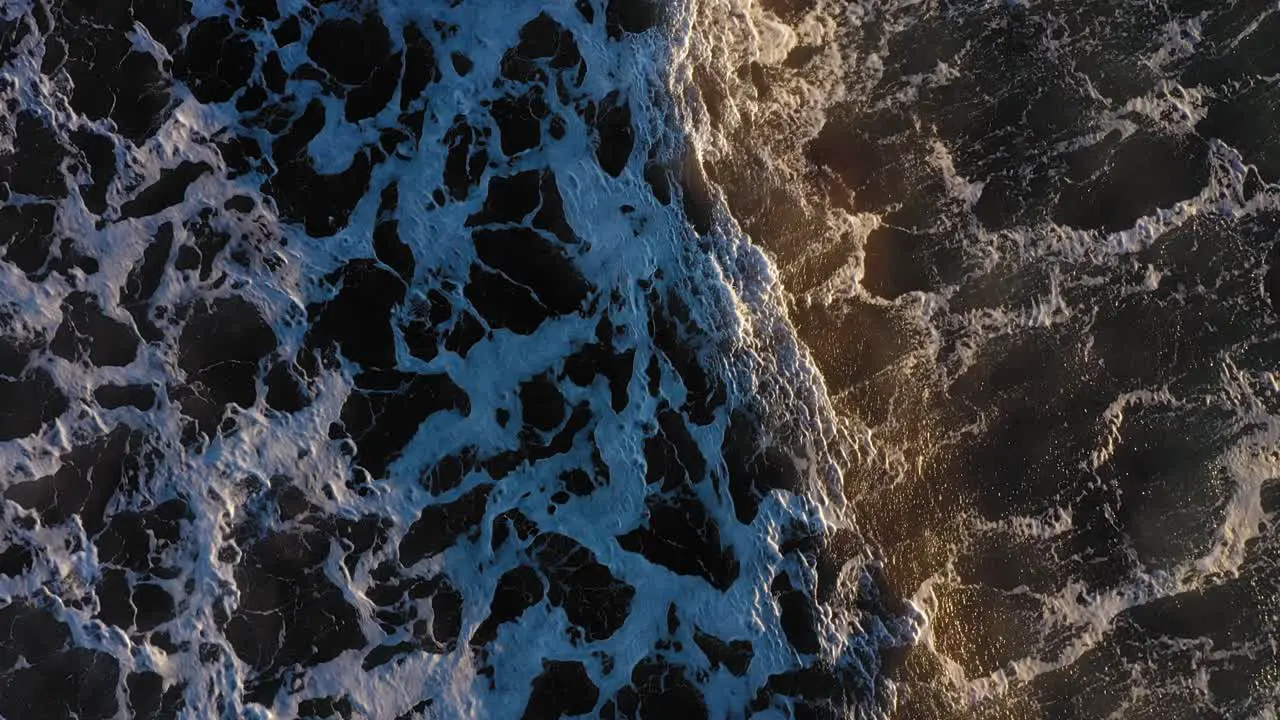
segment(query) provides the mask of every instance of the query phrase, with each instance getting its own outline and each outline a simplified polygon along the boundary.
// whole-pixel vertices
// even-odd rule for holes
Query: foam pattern
[[[702,187],[672,74],[689,42],[686,9],[635,2],[302,2],[298,0],[12,0],[0,8],[0,520],[0,714],[3,718],[678,718],[879,717],[895,700],[885,670],[916,631],[913,609],[893,600],[842,499],[841,437],[807,354],[794,339],[774,269]]]

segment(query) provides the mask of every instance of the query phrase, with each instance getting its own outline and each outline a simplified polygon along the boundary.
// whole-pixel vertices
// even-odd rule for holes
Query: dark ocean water
[[[0,719],[52,718],[1120,718],[1276,718],[1280,708],[1280,421],[1280,8],[1274,2],[773,0],[607,1],[0,0]]]
[[[779,19],[795,31],[727,33],[744,53],[775,37],[756,62],[703,73],[706,98],[753,98],[708,113],[709,169],[742,226],[776,261],[799,337],[809,348],[858,456],[847,471],[848,493],[861,526],[886,559],[891,585],[928,615],[921,642],[900,673],[898,718],[1273,718],[1279,709],[1280,547],[1273,523],[1280,506],[1280,325],[1280,165],[1280,8],[1268,2],[763,2],[754,14],[757,29]],[[694,61],[714,68],[715,52]]]

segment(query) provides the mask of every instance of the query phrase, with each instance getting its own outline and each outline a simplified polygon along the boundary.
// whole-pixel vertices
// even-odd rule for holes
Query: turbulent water
[[[799,337],[810,348],[857,459],[847,467],[848,496],[869,538],[883,552],[892,586],[925,613],[920,646],[898,671],[898,718],[1275,718],[1280,710],[1280,542],[1273,525],[1280,508],[1280,246],[1280,10],[1274,2],[1106,1],[836,2],[705,3],[712,43],[694,48],[691,78],[705,101],[696,125],[704,167],[742,227],[774,257]]]
[[[885,665],[913,637],[918,617],[893,599],[843,500],[837,423],[788,321],[772,265],[733,225],[699,178],[676,76],[690,42],[688,7],[627,3],[159,1],[55,2],[9,0],[2,19],[0,271],[0,493],[0,718],[455,718],[883,716],[895,696]]]
[[[1051,718],[1275,718],[1280,710],[1280,482],[1280,9],[1271,1],[985,0],[528,0],[0,0],[0,718]]]

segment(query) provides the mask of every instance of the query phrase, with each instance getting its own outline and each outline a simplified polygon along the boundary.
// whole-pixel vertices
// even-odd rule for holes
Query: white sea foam
[[[457,30],[435,39],[438,59],[463,50],[476,62],[469,76],[448,72],[430,89],[421,153],[381,164],[344,230],[320,241],[279,219],[255,171],[230,181],[210,139],[241,121],[229,104],[205,106],[179,86],[174,109],[156,135],[140,145],[114,140],[122,170],[107,190],[108,213],[182,161],[206,162],[215,172],[191,184],[182,203],[151,216],[97,225],[74,191],[59,213],[59,227],[101,260],[98,273],[31,282],[8,264],[0,264],[0,285],[19,334],[52,336],[62,321],[58,303],[76,286],[91,291],[116,321],[130,322],[118,305],[120,288],[164,223],[173,222],[178,245],[193,240],[181,223],[240,194],[264,201],[248,216],[217,214],[211,222],[255,256],[248,265],[216,260],[217,289],[199,288],[166,272],[154,302],[175,308],[218,296],[247,298],[266,317],[286,357],[304,346],[306,308],[328,300],[333,290],[321,279],[353,258],[368,257],[380,190],[391,180],[399,183],[401,235],[418,261],[414,295],[446,278],[462,281],[476,254],[460,231],[466,217],[480,210],[484,196],[440,206],[428,201],[442,176],[444,136],[457,113],[476,115],[523,23],[545,10],[574,33],[587,66],[584,91],[596,97],[617,88],[630,100],[637,136],[633,162],[615,179],[593,162],[591,129],[575,111],[565,111],[566,137],[501,168],[491,164],[484,178],[547,165],[555,170],[568,220],[586,240],[575,263],[595,286],[618,294],[610,315],[641,369],[657,350],[647,328],[647,301],[636,281],[665,273],[664,288],[684,293],[693,325],[705,338],[702,361],[726,380],[729,408],[765,403],[769,427],[791,434],[806,494],[770,493],[751,525],[738,524],[721,490],[706,499],[726,545],[741,563],[741,577],[724,592],[620,550],[615,536],[639,525],[646,512],[643,443],[659,405],[634,379],[625,411],[601,414],[588,436],[610,468],[611,484],[550,514],[544,505],[558,471],[591,462],[587,446],[513,473],[491,494],[480,534],[413,568],[419,576],[443,569],[463,596],[461,649],[445,654],[414,653],[401,662],[363,672],[363,650],[348,651],[298,677],[274,708],[247,702],[243,696],[254,669],[227,646],[220,617],[245,601],[233,567],[218,551],[256,510],[243,478],[286,475],[331,517],[387,517],[393,548],[427,502],[449,502],[488,479],[474,472],[456,489],[434,499],[414,483],[422,468],[469,445],[489,454],[520,447],[519,423],[504,429],[490,410],[510,405],[520,381],[544,371],[595,335],[595,317],[553,318],[531,337],[497,329],[463,359],[445,352],[428,362],[410,358],[403,337],[396,338],[403,368],[448,374],[470,398],[471,414],[439,413],[422,425],[386,479],[363,496],[342,483],[349,460],[325,432],[353,391],[354,364],[316,377],[309,408],[289,415],[269,411],[262,401],[234,412],[239,430],[201,445],[183,446],[179,406],[163,392],[156,410],[98,409],[87,398],[104,381],[174,388],[182,376],[172,344],[143,344],[136,359],[124,367],[92,370],[60,359],[44,360],[75,408],[40,436],[0,444],[0,459],[18,481],[56,472],[60,454],[121,422],[151,432],[164,453],[145,490],[155,502],[182,495],[193,516],[170,560],[182,563],[182,578],[168,582],[181,600],[167,632],[192,644],[172,654],[94,619],[95,605],[51,604],[81,645],[119,658],[122,673],[149,670],[186,687],[184,717],[289,717],[308,698],[348,696],[359,715],[394,718],[429,696],[433,718],[519,717],[544,658],[582,661],[605,700],[630,681],[628,669],[652,653],[670,605],[679,605],[685,649],[666,651],[674,662],[702,666],[690,629],[752,642],[756,655],[744,677],[719,670],[702,680],[711,717],[741,717],[767,678],[806,665],[784,638],[769,583],[782,571],[811,588],[816,569],[779,549],[789,528],[798,523],[819,534],[853,526],[836,457],[844,442],[813,363],[793,335],[776,269],[718,203],[709,252],[703,252],[682,211],[655,201],[643,177],[643,159],[655,145],[670,156],[724,153],[698,118],[694,66],[723,33],[746,35],[753,59],[775,66],[800,42],[821,43],[834,27],[819,16],[792,28],[744,4],[713,25],[704,5],[673,5],[670,36],[659,28],[612,44],[603,40],[602,19],[587,25],[571,4],[470,2],[450,8],[382,0],[376,5],[395,38],[401,24],[421,18],[448,20]],[[565,642],[569,624],[562,610],[542,604],[501,628],[487,660],[495,670],[488,681],[464,641],[484,619],[499,576],[519,562],[510,546],[490,552],[493,518],[518,507],[543,530],[572,536],[637,591],[629,618],[609,640],[585,645]],[[820,661],[856,668],[873,686],[880,647],[909,640],[912,629],[853,609],[868,553],[843,568],[840,605],[819,608]],[[0,593],[9,599],[47,592],[63,600],[85,594],[102,575],[93,540],[75,523],[18,534],[45,549],[34,573],[0,580]],[[296,109],[323,97],[327,121],[306,150],[318,171],[341,172],[393,112],[353,125],[316,81],[289,80]],[[53,113],[56,127],[111,127],[75,116],[39,71],[39,37],[30,36],[12,72],[21,106]],[[396,641],[371,619],[371,571],[387,550],[347,568],[336,540],[322,572],[360,612],[362,633],[374,644]],[[690,430],[716,476],[727,472],[720,450],[728,418],[722,408],[711,423]],[[563,389],[568,403],[608,408],[610,391],[601,383]],[[678,407],[689,390],[667,369],[660,395]],[[301,43],[279,53],[287,73],[305,61]],[[135,47],[168,62],[168,51],[141,32]],[[200,0],[193,9],[197,18],[223,14],[223,4]],[[777,104],[780,115],[807,106],[804,96]],[[202,642],[225,649],[218,659],[200,657]],[[839,87],[836,82],[802,91],[811,99]],[[820,119],[807,116],[798,124],[816,132]],[[639,208],[630,218],[617,210],[623,201]],[[861,712],[880,713],[869,695]],[[268,43],[266,30],[250,33],[258,43]]]

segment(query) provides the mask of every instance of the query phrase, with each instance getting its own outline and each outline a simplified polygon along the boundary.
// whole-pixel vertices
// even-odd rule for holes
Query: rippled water
[[[746,0],[521,2],[12,0],[0,4],[0,710],[0,718],[862,718],[1276,718],[1280,473],[1280,185],[1280,11],[1270,2]]]
[[[1112,2],[784,2],[703,4],[707,27],[728,16],[690,64],[705,99],[700,142],[706,167],[746,232],[775,259],[800,338],[811,350],[857,458],[847,466],[848,495],[864,529],[884,554],[892,585],[927,615],[921,644],[901,670],[899,717],[1275,717],[1280,689],[1275,646],[1280,553],[1272,521],[1278,509],[1277,272],[1277,15],[1273,3]]]

